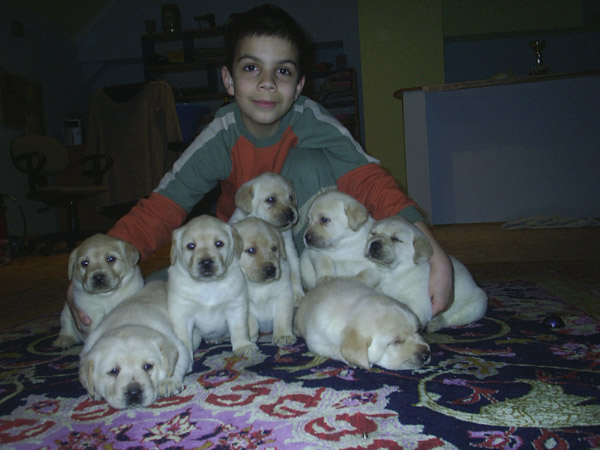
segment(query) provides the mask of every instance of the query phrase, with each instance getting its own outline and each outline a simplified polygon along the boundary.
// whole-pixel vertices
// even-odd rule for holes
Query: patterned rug
[[[532,283],[494,283],[483,284],[491,299],[487,316],[477,323],[426,336],[432,344],[432,363],[416,371],[354,370],[342,364],[310,354],[302,341],[283,350],[269,344],[270,336],[261,337],[260,353],[251,358],[236,357],[228,345],[202,346],[195,355],[194,371],[185,378],[186,388],[180,395],[160,400],[148,408],[115,411],[104,402],[89,400],[77,378],[79,347],[67,353],[57,353],[49,346],[58,331],[58,315],[1,333],[0,376],[0,444],[3,449],[308,449],[521,449],[579,449],[600,447],[600,322]],[[566,325],[561,328],[551,328],[541,322],[549,313],[559,313]]]

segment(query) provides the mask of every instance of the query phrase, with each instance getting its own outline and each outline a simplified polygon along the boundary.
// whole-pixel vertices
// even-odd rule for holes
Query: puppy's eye
[[[110,264],[111,264],[117,261],[117,258],[114,256],[108,256],[106,259],[106,261]]]
[[[265,199],[266,203],[272,204],[276,203],[276,198],[272,196],[270,198],[269,196],[266,200]]]
[[[402,243],[402,241],[396,237],[394,235],[392,238],[391,236],[391,241],[393,242]]]
[[[146,363],[145,365],[144,363],[143,370],[147,372],[152,370],[154,366],[154,365],[150,363]]]
[[[85,260],[82,260],[84,261],[80,261],[82,262],[80,263],[82,267],[87,267],[89,265],[89,261]]]
[[[195,243],[191,242],[187,244],[186,247],[189,250],[194,250],[195,248]]]
[[[108,373],[108,375],[115,377],[117,377],[118,376],[120,372],[120,368],[116,367],[114,368],[112,368]]]
[[[325,217],[321,217],[320,219],[320,223],[323,224],[325,224],[329,222],[330,220],[329,218]]]
[[[277,253],[278,247],[276,246],[272,246],[271,249],[271,251],[275,253],[276,251]]]
[[[293,195],[290,195],[289,198],[290,202],[295,203],[295,199]]]
[[[253,255],[256,253],[256,249],[253,247],[251,247],[246,250],[246,253]]]
[[[224,246],[225,245],[223,241],[219,240],[215,242],[215,247],[220,248]]]
[[[392,344],[397,345],[402,345],[404,342],[404,340],[400,338],[396,338],[393,342]]]

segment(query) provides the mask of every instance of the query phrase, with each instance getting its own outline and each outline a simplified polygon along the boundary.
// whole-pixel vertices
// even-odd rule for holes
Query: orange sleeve
[[[158,193],[152,193],[148,198],[139,200],[129,213],[117,221],[108,234],[133,244],[140,251],[141,259],[145,258],[171,240],[172,231],[181,225],[187,216],[187,212],[172,200]]]
[[[405,194],[401,190],[392,175],[377,164],[372,163],[364,165],[352,170],[340,177],[337,181],[337,185],[339,190],[355,198],[365,205],[372,216],[377,220],[396,214],[403,209],[412,206],[416,208],[417,204]]]

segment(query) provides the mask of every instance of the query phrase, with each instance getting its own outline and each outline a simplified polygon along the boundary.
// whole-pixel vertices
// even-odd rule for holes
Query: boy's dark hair
[[[241,14],[232,14],[225,27],[225,35],[226,63],[229,70],[233,73],[235,53],[242,39],[248,36],[274,36],[288,40],[296,49],[298,56],[298,77],[301,78],[306,73],[307,53],[307,38],[301,27],[291,16],[281,9],[271,4],[265,4],[258,7],[253,8]]]

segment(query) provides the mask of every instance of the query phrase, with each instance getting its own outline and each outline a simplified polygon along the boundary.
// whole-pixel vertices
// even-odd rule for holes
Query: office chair
[[[68,223],[65,232],[52,233],[27,242],[27,251],[33,251],[39,242],[46,244],[41,250],[42,255],[48,255],[55,243],[66,242],[68,249],[74,248],[79,240],[87,237],[80,229],[77,208],[79,202],[85,199],[106,192],[106,187],[102,185],[104,175],[112,166],[112,159],[109,155],[97,154],[84,156],[79,161],[83,167],[82,174],[91,178],[93,184],[76,186],[50,185],[47,177],[65,172],[69,164],[69,154],[66,148],[57,140],[51,137],[36,135],[25,135],[14,140],[11,146],[10,153],[13,164],[22,172],[26,173],[28,186],[27,199],[43,202],[46,206],[37,211],[45,211],[51,207],[66,207]]]

